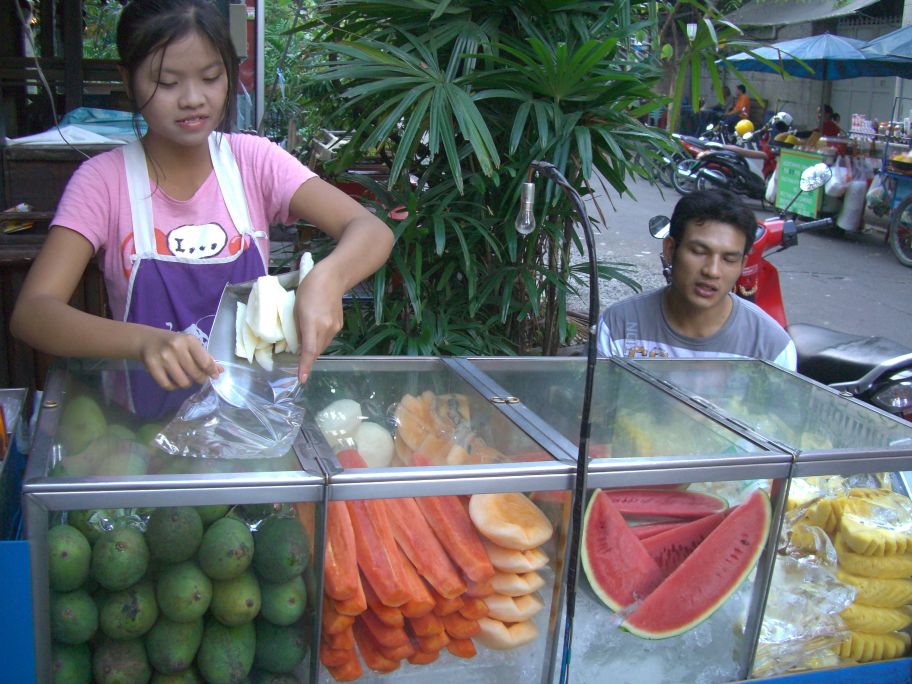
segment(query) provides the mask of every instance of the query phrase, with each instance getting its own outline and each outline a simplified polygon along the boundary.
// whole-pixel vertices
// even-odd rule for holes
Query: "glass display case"
[[[293,671],[304,680],[314,676],[317,663],[306,656],[315,651],[318,635],[313,597],[319,582],[325,490],[322,470],[309,456],[303,433],[285,456],[267,459],[214,459],[170,457],[152,444],[163,423],[140,418],[124,406],[123,380],[138,369],[111,362],[71,361],[50,371],[23,486],[23,509],[30,546],[38,682],[51,682],[51,675],[85,681],[94,674],[94,681],[147,681],[153,671],[177,676],[195,666],[209,681],[229,680],[239,667]]]
[[[293,393],[301,413],[289,453],[268,459],[170,456],[153,445],[170,432],[177,406],[161,417],[141,419],[123,407],[122,365],[74,361],[50,375],[23,491],[31,549],[39,681],[46,681],[58,661],[101,667],[132,658],[159,673],[192,665],[219,678],[230,662],[246,672],[286,674],[298,681],[361,681],[554,682],[567,645],[562,643],[571,495],[575,478],[585,358],[518,358],[326,357],[318,360],[306,385]],[[782,548],[780,528],[792,534],[800,489],[791,478],[900,472],[912,455],[911,426],[764,362],[643,362],[602,359],[597,362],[588,483],[570,674],[571,681],[726,682],[750,677],[764,633],[764,609]],[[251,536],[251,554],[225,540]],[[162,643],[200,644],[175,654]],[[295,573],[288,578],[278,570],[296,559]],[[204,611],[186,593],[209,598]],[[889,476],[891,489],[902,491],[902,478]]]

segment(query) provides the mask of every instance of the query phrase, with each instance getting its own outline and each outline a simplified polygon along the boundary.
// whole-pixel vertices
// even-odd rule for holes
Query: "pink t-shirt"
[[[74,230],[91,242],[104,275],[112,316],[118,320],[124,319],[128,281],[133,263],[129,256],[135,252],[133,245],[132,220],[122,149],[116,149],[94,157],[82,163],[71,178],[59,203],[52,224]],[[234,254],[242,247],[242,240],[231,219],[213,171],[189,200],[179,202],[158,189],[152,179],[152,200],[156,253],[203,259]],[[253,228],[266,234],[271,223],[290,223],[289,207],[292,196],[304,182],[315,176],[308,168],[268,139],[249,134],[228,134],[231,148],[239,166]],[[261,254],[269,255],[268,237],[258,241]]]

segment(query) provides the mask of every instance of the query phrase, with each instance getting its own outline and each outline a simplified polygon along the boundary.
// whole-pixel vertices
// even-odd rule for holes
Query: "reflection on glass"
[[[705,398],[729,414],[755,427],[759,432],[801,450],[817,450],[901,447],[912,448],[912,426],[893,419],[846,400],[824,389],[771,365],[749,360],[689,360],[685,362],[664,360],[637,362],[647,372],[675,384],[688,393]]]
[[[337,452],[356,451],[364,463],[361,467],[487,464],[552,460],[542,448],[515,426],[488,400],[440,362],[422,362],[419,368],[416,364],[353,361],[343,364],[321,359],[316,365],[305,387],[303,400],[308,411],[307,419],[314,422],[326,440]]]
[[[638,457],[756,453],[759,448],[648,383],[606,360],[601,360],[596,370],[590,453],[595,457]],[[547,363],[518,359],[480,359],[472,361],[483,371],[569,440],[578,445],[585,359],[549,359]]]

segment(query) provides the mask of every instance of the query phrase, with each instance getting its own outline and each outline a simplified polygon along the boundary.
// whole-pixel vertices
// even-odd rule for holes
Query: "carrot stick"
[[[450,640],[449,644],[447,646],[448,651],[454,656],[462,658],[473,658],[477,653],[476,649],[471,639],[467,638],[463,639],[455,638]]]
[[[476,582],[483,582],[493,577],[495,571],[489,560],[476,530],[463,505],[456,496],[446,495],[442,496],[420,497],[415,500],[430,527],[452,559],[468,578]]]
[[[327,647],[334,650],[350,650],[354,648],[354,640],[352,627],[350,626],[335,634],[323,633],[322,637],[325,641]]]
[[[369,608],[383,624],[393,627],[403,627],[405,623],[403,615],[399,608],[387,606],[380,601],[373,589],[367,581],[363,579],[362,583]]]
[[[409,638],[403,627],[393,627],[383,624],[372,611],[367,611],[359,617],[357,622],[360,622],[370,633],[378,644],[391,649],[408,643]]]
[[[324,561],[325,592],[335,599],[341,601],[353,598],[358,594],[360,582],[357,563],[357,554],[354,533],[348,509],[344,502],[334,500],[327,505],[327,532]]]
[[[356,641],[361,655],[369,669],[379,672],[390,672],[398,669],[399,665],[398,660],[392,660],[385,657],[378,651],[378,644],[373,637],[371,633],[365,626],[363,621],[359,619],[354,626],[354,632]]]
[[[354,622],[354,617],[340,614],[336,611],[332,600],[328,597],[324,596],[322,621],[323,631],[329,634],[337,634],[347,628],[350,628]]]
[[[358,565],[381,601],[388,606],[398,607],[412,598],[408,590],[407,578],[403,566],[404,559],[393,537],[386,506],[384,500],[355,500],[346,502],[351,516],[355,537]]]
[[[458,639],[468,639],[480,632],[481,628],[477,620],[468,620],[457,613],[453,613],[444,617],[443,620],[446,632],[451,638]]]
[[[408,626],[412,633],[417,637],[425,637],[440,633],[445,631],[444,624],[441,618],[436,615],[432,612],[420,617],[408,619]]]
[[[482,598],[465,596],[463,597],[464,605],[458,612],[465,618],[472,620],[477,620],[488,615],[488,606]]]

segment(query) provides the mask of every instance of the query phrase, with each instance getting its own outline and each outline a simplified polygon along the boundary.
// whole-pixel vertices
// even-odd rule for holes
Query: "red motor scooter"
[[[757,304],[787,330],[797,349],[799,373],[907,420],[912,420],[912,349],[884,337],[853,335],[810,324],[788,324],[780,284],[778,269],[766,259],[768,255],[796,245],[799,232],[831,225],[833,220],[829,218],[799,224],[787,216],[788,209],[801,194],[822,187],[833,173],[825,164],[819,163],[805,170],[799,183],[800,191],[778,217],[765,220],[758,224],[756,237],[741,276],[735,286],[736,294]],[[650,222],[650,233],[658,239],[668,235],[669,221],[666,217],[654,217]],[[670,281],[670,267],[663,258],[663,272]]]

